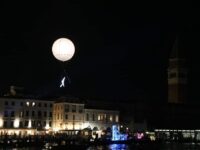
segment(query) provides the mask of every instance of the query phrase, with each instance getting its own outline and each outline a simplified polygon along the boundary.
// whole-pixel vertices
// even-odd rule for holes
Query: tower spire
[[[180,36],[176,36],[175,40],[174,41],[174,45],[173,45],[169,59],[168,76],[168,102],[171,103],[184,103],[186,102],[187,92],[187,74],[186,61],[186,57],[184,49],[182,45],[183,44],[181,39]]]

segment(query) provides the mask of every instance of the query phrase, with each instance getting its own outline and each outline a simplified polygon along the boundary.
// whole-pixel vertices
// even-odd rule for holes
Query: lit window
[[[98,116],[98,120],[102,119],[101,118],[99,114]]]
[[[32,102],[32,106],[34,107],[35,106],[35,102]]]
[[[29,106],[31,104],[28,102],[26,102],[26,105]]]
[[[116,115],[115,120],[117,122],[119,122],[119,118],[118,115]]]
[[[113,117],[114,116],[110,115],[110,121],[113,121]]]

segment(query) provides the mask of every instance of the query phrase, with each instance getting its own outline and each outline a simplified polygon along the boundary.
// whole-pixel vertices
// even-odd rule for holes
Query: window
[[[92,115],[92,120],[95,121],[95,114]]]
[[[19,126],[21,129],[23,127],[23,123],[24,122],[20,121]]]
[[[44,103],[44,107],[47,107],[47,103]]]
[[[52,112],[49,112],[49,117],[52,117]]]
[[[89,121],[89,114],[87,112],[86,117],[86,121]]]
[[[65,112],[69,112],[69,105],[67,105],[69,104],[65,105]]]
[[[63,119],[63,114],[61,114],[61,119]]]
[[[98,116],[98,121],[102,120],[101,119],[101,116],[99,114]]]
[[[31,104],[28,102],[26,102],[26,105],[29,106]]]
[[[15,106],[15,102],[13,100],[11,104],[13,106]]]
[[[29,116],[29,111],[26,111],[26,117]]]
[[[20,112],[20,117],[23,117],[24,115],[23,111]]]
[[[14,122],[12,120],[10,123],[10,127],[13,128],[14,124]]]
[[[76,105],[72,105],[72,112],[76,112]]]
[[[52,108],[52,105],[51,102],[49,106]]]
[[[8,117],[8,111],[4,111],[4,117]]]
[[[35,106],[35,102],[32,102],[32,107],[34,107]]]
[[[119,122],[119,118],[118,115],[116,115],[115,120],[117,122]]]
[[[3,123],[4,128],[7,128],[7,121],[4,121],[4,125]]]
[[[44,117],[47,117],[47,112],[45,110],[44,114]]]
[[[32,117],[36,116],[35,115],[35,111],[32,111]]]
[[[41,107],[41,103],[38,103],[38,107]]]
[[[6,102],[3,104],[7,106],[8,105],[8,101],[4,101]]]
[[[30,121],[26,120],[25,123],[25,127],[28,127],[28,122]]]
[[[59,120],[59,114],[57,114],[57,120]]]
[[[83,111],[83,106],[79,106],[79,113],[82,113]]]
[[[49,127],[53,126],[52,125],[52,122],[50,120],[49,122]]]
[[[41,111],[38,111],[38,117],[41,117],[42,114]]]
[[[73,115],[73,120],[75,120],[75,115]]]
[[[169,74],[169,78],[173,78],[176,77],[176,73],[174,72]]]
[[[20,106],[23,106],[23,102],[20,102]]]
[[[110,115],[110,119],[108,119],[112,122],[113,121],[113,117],[114,116]]]
[[[13,111],[11,111],[11,117],[14,117],[15,116],[15,112]]]
[[[46,126],[46,121],[44,121],[43,124],[43,126]]]
[[[65,114],[65,118],[67,121],[68,118],[68,114]]]

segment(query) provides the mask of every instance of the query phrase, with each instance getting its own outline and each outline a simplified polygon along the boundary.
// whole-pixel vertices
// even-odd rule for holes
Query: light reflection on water
[[[139,146],[135,146],[124,144],[113,144],[107,145],[101,146],[103,145],[97,146],[91,146],[86,150],[138,150],[140,149],[151,150],[152,148],[156,150],[200,150],[200,143],[194,144],[196,143],[167,143],[160,145],[156,145],[156,147],[147,146],[141,147],[138,145]],[[35,148],[33,147],[29,148],[0,148],[0,150],[38,150],[38,147]]]
[[[95,146],[97,147],[93,146],[90,147],[86,150],[135,150],[142,149],[149,150],[153,149],[160,150],[200,150],[200,145],[198,142],[197,144],[193,143],[164,143],[166,144],[158,145],[154,145],[153,147],[146,145],[142,146],[140,145],[134,146],[123,144],[113,144],[106,146]]]
[[[129,150],[129,146],[126,144],[111,144],[107,146],[92,146],[87,149],[88,150]]]

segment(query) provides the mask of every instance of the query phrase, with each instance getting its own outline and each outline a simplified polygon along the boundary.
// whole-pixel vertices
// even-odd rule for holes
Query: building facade
[[[34,99],[8,98],[0,98],[0,132],[8,133],[6,132],[8,132],[25,134],[28,133],[35,134],[36,132],[37,131],[45,129],[51,129],[52,127],[52,113],[53,101],[39,100]]]
[[[64,132],[74,134],[78,131],[82,130],[89,127],[90,129],[103,130],[108,128],[115,124],[115,125],[119,124],[119,111],[92,109],[85,108],[85,104],[80,102],[76,102],[64,100],[60,101],[54,100],[56,101],[32,99],[18,98],[14,98],[2,97],[0,100],[0,134],[19,134],[23,135],[32,134],[38,134],[50,132]]]

